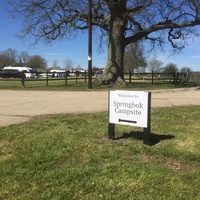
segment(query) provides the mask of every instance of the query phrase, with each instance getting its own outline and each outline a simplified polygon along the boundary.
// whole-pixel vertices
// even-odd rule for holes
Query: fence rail
[[[163,73],[156,73],[152,72],[146,73],[138,73],[128,72],[130,73],[125,73],[125,80],[128,80],[130,84],[132,81],[133,80],[137,79],[142,80],[151,80],[151,81],[153,85],[154,81],[167,82],[174,82],[185,81],[189,81],[189,73],[167,73],[169,74]]]
[[[67,70],[65,73],[61,72],[58,72],[54,73],[46,71],[47,72],[40,72],[37,74],[37,78],[27,78],[24,76],[19,77],[21,78],[1,78],[1,75],[0,78],[0,82],[3,81],[21,81],[21,86],[24,88],[26,86],[26,82],[33,81],[37,82],[40,81],[44,82],[45,86],[49,85],[51,81],[63,81],[63,84],[66,85],[71,81],[75,82],[76,84],[80,81],[87,83],[88,79],[88,75],[86,71],[85,72],[81,72],[75,73],[72,77]],[[152,83],[159,82],[163,83],[168,82],[174,82],[185,81],[189,81],[190,75],[185,73],[168,74],[162,73],[153,73],[155,72],[147,73],[135,73],[129,72],[131,73],[124,73],[124,77],[127,82],[131,83],[137,81],[151,81]],[[92,77],[92,80],[96,79],[95,73]]]

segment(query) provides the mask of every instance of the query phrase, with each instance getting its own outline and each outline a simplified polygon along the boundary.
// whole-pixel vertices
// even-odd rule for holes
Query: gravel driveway
[[[35,116],[42,115],[52,114],[73,113],[84,113],[104,111],[108,111],[108,92],[106,91],[45,91],[7,90],[0,90],[0,126],[7,126],[7,125],[20,123],[28,120]],[[200,88],[188,88],[186,89],[180,89],[152,91],[152,107],[164,107],[184,105],[200,105]]]

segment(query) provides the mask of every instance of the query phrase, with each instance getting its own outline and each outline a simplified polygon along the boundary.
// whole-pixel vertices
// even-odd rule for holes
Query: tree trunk
[[[98,84],[101,85],[101,84],[106,85],[114,85],[112,84],[119,85],[126,85],[124,80],[123,63],[125,46],[124,43],[124,38],[125,28],[126,22],[123,16],[122,5],[117,4],[115,5],[110,5],[111,21],[110,19],[109,28],[108,49],[107,58],[107,62],[105,70],[103,74],[98,80]]]

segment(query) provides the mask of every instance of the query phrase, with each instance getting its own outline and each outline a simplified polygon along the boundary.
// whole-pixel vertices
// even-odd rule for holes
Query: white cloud
[[[190,58],[199,59],[200,59],[200,55],[193,55],[195,56],[190,56]]]
[[[45,53],[45,55],[52,56],[70,56],[70,54],[64,53],[52,53],[48,52],[50,53]]]

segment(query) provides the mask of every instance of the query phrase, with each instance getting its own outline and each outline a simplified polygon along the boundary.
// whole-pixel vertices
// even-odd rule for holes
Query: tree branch
[[[148,28],[137,32],[137,33],[132,36],[126,38],[125,41],[125,45],[127,45],[131,43],[136,42],[144,38],[147,39],[149,39],[148,36],[149,35],[154,32],[160,30],[171,29],[169,30],[180,29],[186,27],[192,27],[196,25],[200,25],[200,20],[194,20],[196,21],[187,22],[179,24],[171,23],[169,23],[169,21],[166,23],[159,23]],[[180,39],[180,36],[179,37]],[[151,39],[152,41],[152,38]]]

